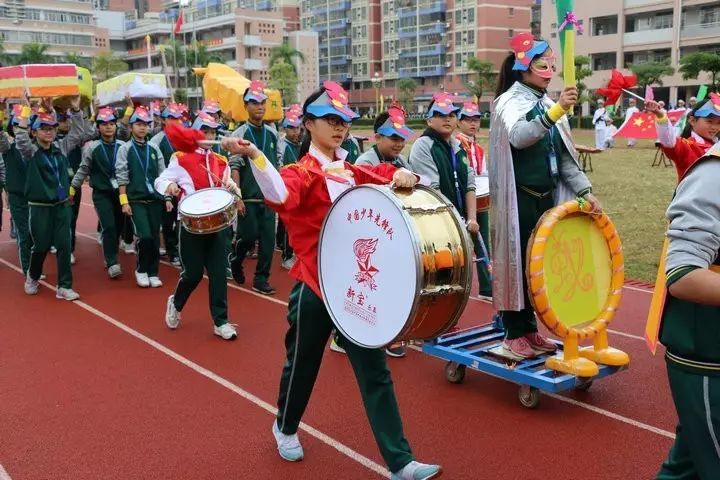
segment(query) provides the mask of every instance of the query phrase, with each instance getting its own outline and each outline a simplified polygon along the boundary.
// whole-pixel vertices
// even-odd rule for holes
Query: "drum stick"
[[[626,89],[622,89],[623,92],[636,98],[644,102],[647,100],[641,96],[630,91]]]
[[[235,185],[233,189],[229,184],[227,185],[211,171],[206,167],[203,165],[200,166],[205,170],[217,181],[224,186],[230,190],[232,190],[232,193],[236,196],[241,199],[242,197],[240,189]]]

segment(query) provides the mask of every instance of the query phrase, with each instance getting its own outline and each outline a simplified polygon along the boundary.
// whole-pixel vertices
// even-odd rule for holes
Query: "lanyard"
[[[58,188],[62,188],[60,174],[60,169],[55,156],[51,154],[50,156],[41,151],[41,154],[51,168],[57,180],[58,184]]]
[[[263,124],[262,129],[262,145],[260,149],[265,155],[265,150],[266,130]],[[257,146],[258,144],[257,139],[253,131],[253,127],[250,123],[247,128],[247,129],[252,137],[253,143]]]
[[[462,195],[460,191],[459,180],[457,170],[457,158],[454,150],[452,145],[447,145],[450,152],[452,168],[453,168],[454,182],[456,197],[457,205],[459,208],[464,206],[462,199]]]
[[[144,171],[146,186],[149,192],[153,192],[152,191],[151,185],[148,178],[149,158],[150,154],[150,149],[149,145],[145,142],[145,157],[144,162],[137,148],[137,146],[134,140],[132,140],[132,146],[134,151],[140,162],[143,167]]]
[[[550,175],[553,180],[556,180],[559,175],[559,171],[557,161],[557,156],[554,143],[557,132],[557,128],[554,124],[549,131],[550,140],[549,145],[549,151],[547,157],[548,168]],[[545,107],[541,100],[537,105],[541,115],[545,115]]]
[[[112,172],[116,171],[115,170],[115,164],[117,156],[118,146],[118,145],[115,141],[113,144],[113,154],[112,159],[108,158],[108,156],[106,148],[106,143],[102,142],[101,145],[101,150],[111,168]]]

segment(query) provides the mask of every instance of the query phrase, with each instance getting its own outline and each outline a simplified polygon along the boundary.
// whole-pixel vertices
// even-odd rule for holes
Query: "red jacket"
[[[270,208],[277,211],[287,230],[289,239],[298,260],[290,271],[290,275],[296,279],[305,283],[321,298],[318,270],[318,246],[321,227],[332,203],[326,185],[326,176],[322,171],[321,163],[309,153],[297,162],[281,169],[280,174],[288,191],[288,195],[284,203],[278,204],[266,201]],[[384,184],[390,182],[397,168],[385,162],[373,167],[361,167],[345,162],[345,168],[353,172],[355,184]]]
[[[678,176],[678,181],[683,178],[687,170],[713,146],[714,144],[696,135],[687,138],[680,138],[678,137],[673,147],[661,147],[666,156],[674,162]]]

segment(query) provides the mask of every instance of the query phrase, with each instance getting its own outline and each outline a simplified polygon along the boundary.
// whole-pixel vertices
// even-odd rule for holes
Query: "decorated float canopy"
[[[87,92],[87,82],[85,78],[87,72],[89,79],[89,73],[85,68],[80,68],[73,64],[29,64],[0,68],[0,98],[21,98],[26,94],[31,97],[58,97],[80,95]],[[90,97],[92,86],[92,80],[90,80]]]
[[[160,99],[166,99],[169,95],[165,75],[159,74],[137,73],[129,72],[97,84],[96,93],[99,105],[120,105],[125,103],[125,97],[129,96],[135,101],[139,103],[148,104],[153,100]]]
[[[243,122],[248,120],[248,114],[244,106],[243,95],[252,82],[230,67],[217,63],[211,63],[205,68],[193,68],[194,73],[203,76],[203,87],[205,98],[218,100],[221,110],[230,115],[234,121]],[[264,89],[267,96],[266,111],[264,121],[279,121],[284,119],[281,94],[278,90]]]

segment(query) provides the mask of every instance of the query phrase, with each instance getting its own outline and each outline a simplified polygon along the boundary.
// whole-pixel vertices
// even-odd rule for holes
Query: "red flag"
[[[612,70],[611,77],[606,87],[597,90],[596,93],[601,96],[605,97],[606,101],[606,105],[615,105],[622,93],[622,89],[629,89],[635,87],[637,84],[637,78],[635,75],[625,76],[617,70]]]
[[[632,138],[639,139],[646,139],[655,140],[657,136],[655,125],[656,125],[656,117],[654,113],[636,112],[624,122],[615,134],[616,137]]]
[[[688,110],[684,109],[678,109],[670,110],[667,112],[667,116],[670,121],[673,125],[677,124],[678,121],[684,117]]]
[[[180,10],[180,13],[177,20],[174,28],[174,32],[175,34],[179,34],[184,23],[183,12],[183,10]]]

